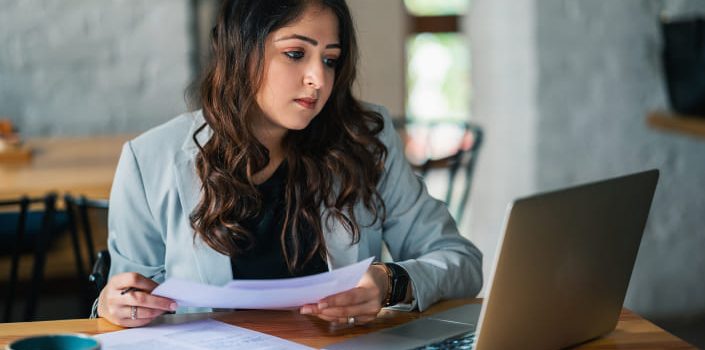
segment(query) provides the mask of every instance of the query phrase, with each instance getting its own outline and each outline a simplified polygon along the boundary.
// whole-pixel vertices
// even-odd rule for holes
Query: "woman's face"
[[[289,130],[300,130],[306,128],[314,117],[320,112],[330,96],[335,76],[335,65],[341,53],[339,38],[337,17],[330,9],[318,6],[309,6],[302,15],[292,23],[273,32],[266,39],[264,56],[263,79],[260,87],[256,94],[256,102],[265,115],[254,124],[266,130],[261,130],[273,135],[283,135]]]

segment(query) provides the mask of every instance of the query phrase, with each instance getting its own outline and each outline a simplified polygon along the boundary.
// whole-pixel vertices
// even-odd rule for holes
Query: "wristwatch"
[[[405,300],[410,279],[408,274],[406,270],[398,264],[392,263],[385,263],[386,267],[390,270],[390,292],[385,307],[395,305]]]
[[[409,275],[405,269],[399,265],[394,263],[387,264],[391,271],[392,278],[392,282],[391,287],[392,291],[390,301],[390,305],[395,305],[404,301],[406,297],[407,291],[410,281]]]

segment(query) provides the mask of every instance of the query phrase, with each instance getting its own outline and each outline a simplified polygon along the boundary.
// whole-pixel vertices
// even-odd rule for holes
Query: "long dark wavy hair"
[[[200,150],[196,159],[196,170],[202,182],[202,192],[200,201],[190,217],[192,227],[205,243],[220,253],[235,256],[249,250],[254,244],[254,236],[240,224],[246,219],[256,217],[262,207],[262,199],[252,177],[269,163],[268,151],[254,136],[251,118],[260,111],[254,97],[261,83],[265,42],[270,33],[296,20],[308,6],[321,6],[332,10],[339,22],[339,38],[342,51],[335,69],[335,77],[331,95],[318,116],[303,130],[290,130],[283,140],[288,171],[285,189],[285,214],[280,239],[287,266],[291,272],[299,270],[318,253],[325,260],[327,255],[322,225],[329,225],[331,219],[338,220],[351,235],[352,244],[360,240],[360,226],[353,209],[359,202],[374,215],[371,225],[384,220],[385,208],[377,187],[383,172],[387,149],[377,136],[383,128],[383,119],[380,114],[366,109],[354,98],[351,90],[356,75],[357,47],[352,19],[344,0],[224,0],[211,36],[212,56],[200,82],[198,100],[206,122],[193,136]],[[202,146],[195,136],[205,130],[207,125],[212,131],[212,137]],[[307,251],[302,251],[302,242],[309,242]],[[327,216],[320,215],[325,207]]]

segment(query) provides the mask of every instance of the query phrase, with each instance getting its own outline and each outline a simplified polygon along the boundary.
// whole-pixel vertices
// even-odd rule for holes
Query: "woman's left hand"
[[[377,315],[381,309],[381,304],[390,287],[387,273],[384,266],[377,265],[371,265],[356,287],[341,293],[335,294],[322,299],[316,304],[308,304],[301,307],[300,314],[312,314],[324,320],[335,323],[356,325],[368,323],[376,319]]]

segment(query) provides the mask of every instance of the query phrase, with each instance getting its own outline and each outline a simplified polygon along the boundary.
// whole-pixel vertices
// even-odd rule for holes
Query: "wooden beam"
[[[411,17],[411,29],[412,33],[418,33],[427,32],[434,33],[455,32],[459,32],[459,16],[453,15],[449,15],[445,16],[415,16]]]

